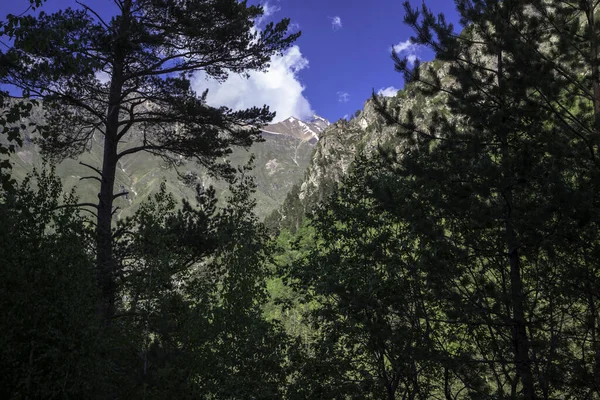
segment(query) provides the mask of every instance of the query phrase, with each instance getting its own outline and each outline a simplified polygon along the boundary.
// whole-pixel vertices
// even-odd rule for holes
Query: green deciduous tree
[[[57,208],[63,195],[60,181],[50,173],[35,173],[18,187],[0,198],[0,271],[2,278],[0,285],[0,309],[2,313],[0,324],[0,394],[5,399],[46,398],[98,398],[107,389],[109,371],[102,355],[107,349],[108,338],[102,333],[100,320],[97,316],[96,307],[99,297],[94,275],[93,232],[72,207]],[[76,204],[76,198],[66,195],[62,202],[67,205]]]
[[[27,103],[16,101],[11,101],[6,93],[0,92],[0,127],[1,131],[0,142],[0,155],[3,159],[0,159],[0,189],[6,191],[13,189],[16,183],[11,177],[10,173],[12,166],[8,158],[10,155],[15,153],[17,147],[23,144],[21,133],[26,127],[22,120],[28,118],[33,107],[33,103]]]
[[[33,103],[27,103],[11,100],[6,91],[0,91],[0,157],[4,158],[0,160],[0,190],[8,190],[13,188],[16,182],[10,178],[11,163],[8,159],[8,155],[15,152],[15,148],[22,145],[22,139],[18,131],[26,128],[22,121],[30,116]],[[4,62],[2,49],[0,52],[0,77],[4,77],[8,72],[8,65]],[[30,5],[29,9],[34,9],[42,4],[43,0],[29,0]],[[0,21],[0,36],[4,35],[5,22]]]
[[[371,183],[384,167],[379,161],[360,158],[355,161],[352,173],[342,183],[336,194],[317,211],[310,223],[315,230],[313,249],[303,259],[290,261],[288,276],[293,287],[309,301],[317,302],[307,317],[314,327],[315,335],[298,378],[292,385],[292,398],[347,398],[424,399],[443,392],[443,379],[437,379],[436,374],[443,375],[441,365],[432,363],[436,359],[435,348],[431,343],[437,324],[427,318],[428,307],[432,293],[425,285],[418,267],[418,243],[410,225],[400,220],[377,205],[377,194]]]
[[[230,189],[231,194],[222,207],[218,207],[214,189],[199,189],[196,204],[185,203],[180,208],[164,188],[141,206],[132,218],[120,222],[115,232],[115,253],[122,262],[118,298],[123,300],[115,324],[122,325],[130,337],[122,359],[115,355],[115,359],[125,377],[122,394],[127,397],[163,398],[174,395],[181,398],[258,399],[280,399],[284,390],[285,372],[284,368],[287,340],[277,326],[263,319],[262,306],[266,302],[265,281],[269,273],[268,264],[269,249],[266,232],[253,213],[255,203],[251,196],[254,184],[243,170]]]

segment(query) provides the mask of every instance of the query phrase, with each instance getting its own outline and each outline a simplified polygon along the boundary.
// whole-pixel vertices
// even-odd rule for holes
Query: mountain
[[[326,127],[320,135],[313,154],[302,180],[291,188],[282,205],[268,216],[266,220],[267,226],[273,231],[288,229],[293,231],[299,227],[305,215],[310,213],[316,206],[330,195],[350,169],[354,160],[360,155],[368,156],[380,146],[392,146],[398,149],[409,144],[396,138],[394,127],[385,124],[384,119],[376,109],[372,98],[364,102],[364,107],[350,120],[342,119]],[[385,104],[386,109],[397,115],[406,116],[410,110],[417,125],[426,126],[434,110],[439,110],[445,107],[446,95],[442,92],[431,98],[424,97],[417,89],[417,83],[407,85],[393,97],[381,97],[377,98]],[[448,72],[449,64],[438,61],[421,63],[421,68],[432,68],[439,73],[444,82]]]
[[[291,117],[283,121],[269,125],[263,129],[263,132],[268,134],[283,135],[295,138],[315,144],[319,139],[320,134],[331,124],[329,121],[321,117],[314,115],[310,120],[304,121]]]
[[[315,145],[325,128],[332,125],[325,119],[316,115],[305,121],[292,117],[280,122],[266,126],[262,132],[263,142],[256,143],[248,150],[236,148],[229,157],[233,165],[245,165],[253,153],[255,157],[253,175],[256,179],[257,189],[255,196],[258,216],[262,218],[280,206],[288,193],[296,183],[301,181],[310,162]],[[115,205],[119,207],[118,217],[123,217],[131,214],[144,199],[157,189],[161,182],[165,182],[169,191],[178,199],[194,199],[195,189],[186,185],[179,179],[176,171],[165,165],[160,158],[143,153],[137,153],[123,159],[119,166],[115,183],[117,191],[121,190],[129,192],[128,196],[117,199]],[[102,158],[102,137],[97,135],[89,151],[82,154],[77,160],[67,159],[56,166],[57,174],[61,177],[66,192],[74,188],[83,202],[96,202],[98,189],[94,180],[81,180],[86,176],[91,175],[90,170],[80,163],[100,167]],[[26,136],[24,145],[11,157],[14,165],[13,174],[17,180],[22,180],[34,167],[42,165],[43,161],[38,147]],[[226,196],[228,192],[227,185],[209,176],[203,168],[194,163],[183,161],[177,168],[181,173],[191,172],[198,175],[204,186],[214,185],[220,197]]]
[[[271,212],[281,206],[288,193],[296,183],[301,181],[312,157],[315,148],[325,128],[332,124],[325,119],[316,115],[310,119],[303,121],[295,117],[291,117],[281,122],[269,125],[263,128],[262,135],[264,142],[254,144],[249,151],[237,150],[232,154],[231,159],[240,163],[247,161],[250,152],[256,156],[254,173],[257,185],[257,213],[261,218],[266,216]]]

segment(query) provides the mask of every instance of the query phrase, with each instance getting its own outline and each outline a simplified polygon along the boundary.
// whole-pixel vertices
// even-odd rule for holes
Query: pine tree
[[[600,285],[600,272],[595,261],[600,254],[597,237],[600,205],[595,184],[598,180],[600,165],[598,154],[600,146],[600,22],[598,18],[599,4],[593,0],[571,1],[550,1],[534,3],[533,13],[539,24],[544,28],[548,44],[539,55],[545,65],[553,71],[553,83],[561,88],[561,95],[555,97],[540,85],[539,91],[543,105],[552,113],[552,123],[561,127],[571,139],[571,147],[578,146],[580,156],[571,158],[572,165],[580,171],[577,177],[580,195],[578,206],[572,210],[570,218],[576,221],[577,230],[572,232],[569,241],[578,248],[577,256],[572,256],[572,268],[563,279],[576,288],[569,296],[586,311],[573,313],[572,318],[587,321],[576,328],[574,346],[579,349],[579,378],[573,385],[582,387],[583,396],[600,398],[600,333],[599,299],[596,294]]]
[[[567,392],[577,396],[577,385],[591,388],[591,380],[576,383],[576,369],[557,371],[557,362],[568,363],[578,357],[566,338],[569,329],[563,321],[573,320],[567,309],[577,303],[570,293],[569,272],[578,256],[590,243],[580,240],[581,233],[594,228],[593,218],[581,219],[599,185],[592,164],[580,160],[590,160],[588,138],[576,134],[570,124],[561,123],[559,117],[569,112],[569,88],[577,82],[566,83],[557,72],[557,64],[549,62],[547,47],[552,47],[547,27],[541,20],[539,10],[549,10],[546,2],[518,0],[500,1],[458,0],[457,5],[463,30],[459,35],[442,15],[436,17],[428,8],[414,9],[407,3],[405,20],[416,32],[412,42],[430,47],[448,67],[440,71],[431,64],[417,64],[410,69],[408,61],[393,54],[396,69],[404,73],[406,81],[426,95],[443,93],[447,100],[448,112],[435,112],[428,118],[420,109],[401,116],[388,112],[382,103],[379,108],[390,123],[396,125],[409,144],[396,161],[397,182],[384,185],[381,201],[400,215],[420,232],[422,242],[433,254],[421,264],[432,282],[438,282],[440,305],[446,311],[450,325],[469,328],[464,331],[479,350],[462,362],[469,368],[453,368],[453,373],[468,380],[477,375],[493,377],[493,383],[470,387],[480,395],[494,391],[499,397],[548,398]],[[582,120],[593,114],[580,107]],[[458,359],[459,353],[449,352],[449,359]],[[559,112],[548,104],[563,106]]]
[[[124,193],[115,194],[114,186],[117,163],[129,155],[145,152],[175,163],[181,158],[194,159],[216,175],[231,178],[233,169],[219,160],[230,152],[230,146],[249,146],[260,137],[258,127],[274,117],[267,107],[236,111],[206,105],[206,91],[201,96],[193,91],[190,80],[195,72],[202,71],[213,78],[226,79],[229,73],[245,73],[266,68],[272,55],[284,51],[300,34],[287,34],[289,20],[269,24],[260,32],[253,27],[255,19],[264,13],[262,7],[232,0],[120,0],[115,2],[115,14],[109,21],[84,3],[80,9],[68,9],[51,14],[40,13],[36,16],[9,16],[5,32],[13,41],[13,47],[3,55],[3,62],[9,67],[1,82],[23,89],[25,96],[42,100],[48,125],[41,144],[47,155],[58,159],[75,156],[89,148],[95,135],[103,137],[103,160],[100,166],[87,165],[95,174],[85,178],[97,180],[99,185],[98,204],[93,207],[96,214],[97,278],[104,298],[99,311],[108,324],[115,313],[115,277],[119,272],[113,249],[112,225],[113,201]],[[105,83],[98,79],[98,73],[109,76]]]

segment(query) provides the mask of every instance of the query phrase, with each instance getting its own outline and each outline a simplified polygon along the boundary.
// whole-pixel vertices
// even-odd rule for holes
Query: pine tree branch
[[[101,171],[97,168],[85,163],[80,161],[79,164],[87,167],[91,169],[100,175],[100,177],[103,177],[103,175]]]
[[[92,13],[109,31],[111,28],[98,13],[91,8],[85,4],[78,0],[76,2],[76,3],[86,10]]]
[[[81,176],[80,181],[92,179],[99,181],[97,182],[102,182],[100,178],[95,176],[84,176],[86,177],[82,177]]]
[[[126,196],[130,193],[126,191],[125,191],[114,195],[113,196],[113,200],[117,199],[118,198],[124,196]]]
[[[65,204],[57,206],[51,209],[50,211],[52,211],[64,208],[70,208],[87,207],[98,208],[98,205],[93,203],[79,203],[75,204]]]
[[[150,152],[154,154],[161,155],[156,151],[164,151],[168,149],[163,146],[149,145],[142,145],[144,146],[139,146],[127,149],[117,154],[117,159],[121,159],[123,157],[127,155],[134,154],[138,152],[145,151]]]

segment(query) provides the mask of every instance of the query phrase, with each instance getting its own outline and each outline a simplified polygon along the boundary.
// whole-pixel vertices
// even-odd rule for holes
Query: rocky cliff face
[[[293,117],[287,119],[278,123],[269,125],[264,128],[263,132],[268,134],[283,135],[294,138],[314,144],[318,141],[321,134],[327,127],[331,125],[328,121],[321,117],[315,115],[309,121],[303,121]]]
[[[377,110],[373,98],[365,102],[363,110],[350,120],[341,119],[325,129],[321,135],[301,183],[291,190],[281,207],[267,217],[267,225],[274,230],[284,228],[295,230],[299,225],[304,215],[311,212],[317,204],[323,201],[332,193],[351,167],[353,162],[359,154],[372,155],[381,146],[392,146],[399,150],[404,146],[410,146],[409,140],[398,138],[397,127],[386,125],[383,116]],[[377,97],[378,101],[382,102],[387,111],[404,119],[410,111],[417,125],[426,126],[435,110],[443,112],[446,98],[443,93],[427,98],[419,94],[415,85],[408,85],[405,89],[400,91],[393,97]],[[444,79],[448,70],[448,65],[438,61],[422,64],[421,68],[433,68]]]
[[[256,158],[253,174],[256,178],[257,188],[256,198],[257,202],[257,212],[260,217],[264,217],[281,205],[293,186],[301,181],[308,166],[315,148],[325,128],[332,124],[317,115],[309,120],[304,121],[291,117],[279,123],[266,126],[263,130],[262,135],[265,141],[254,145],[249,151],[237,150],[232,156],[232,160],[241,162],[244,156],[249,158],[249,153],[253,153]]]

